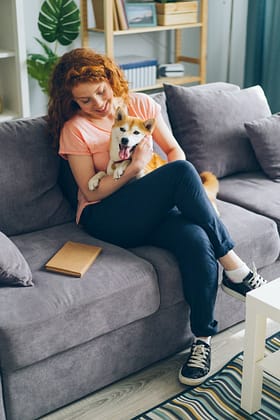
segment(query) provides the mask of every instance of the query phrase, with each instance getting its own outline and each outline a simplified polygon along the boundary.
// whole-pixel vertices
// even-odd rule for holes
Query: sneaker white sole
[[[238,299],[244,302],[245,302],[246,297],[243,295],[237,292],[226,286],[222,283],[221,282],[221,287],[223,291],[229,295]]]
[[[194,386],[199,385],[205,381],[210,375],[210,372],[206,375],[200,378],[196,378],[196,379],[184,377],[181,373],[181,369],[179,373],[179,380],[182,384],[187,385]]]

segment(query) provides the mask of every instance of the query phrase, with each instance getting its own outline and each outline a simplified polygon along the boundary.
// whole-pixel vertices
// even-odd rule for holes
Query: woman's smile
[[[73,97],[75,101],[79,106],[83,114],[92,118],[102,118],[110,116],[112,108],[113,96],[113,92],[111,87],[108,82],[101,82],[97,83],[89,82],[81,83],[74,87],[72,90]]]
[[[107,114],[107,113],[110,108],[110,103],[107,101],[103,106],[98,109],[93,109],[93,112],[97,112],[101,114]]]

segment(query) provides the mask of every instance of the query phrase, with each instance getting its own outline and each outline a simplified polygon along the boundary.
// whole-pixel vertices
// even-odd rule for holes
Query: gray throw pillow
[[[201,85],[192,86],[188,89],[197,90],[202,90],[200,89],[212,91],[213,90],[227,90],[231,91],[236,90],[240,90],[239,86],[238,86],[234,84],[222,82],[211,82],[213,83],[209,83]],[[166,97],[165,93],[162,91],[157,93],[151,94],[152,98],[161,106],[161,112],[164,119],[169,129],[171,129],[171,127],[167,110]]]
[[[33,286],[32,278],[32,274],[28,264],[22,254],[17,247],[7,236],[0,232],[0,286]]]
[[[245,123],[245,127],[249,138],[258,160],[263,170],[268,177],[277,182],[280,182],[280,113],[268,117]]]
[[[180,86],[164,85],[167,101],[167,107],[170,121],[174,135],[186,154],[187,159],[193,163],[198,172],[211,171],[218,177],[223,177],[234,173],[261,170],[245,130],[244,122],[270,116],[271,112],[262,88],[258,86],[240,90],[228,91],[217,89],[197,89]]]

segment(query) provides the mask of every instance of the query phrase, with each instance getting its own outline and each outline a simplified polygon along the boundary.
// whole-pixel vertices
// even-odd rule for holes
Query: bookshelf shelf
[[[13,51],[0,49],[0,59],[8,58],[12,57],[15,57],[15,52]]]
[[[133,34],[155,32],[182,29],[199,27],[203,26],[201,22],[196,22],[198,23],[187,24],[173,25],[163,26],[145,27],[133,28],[125,30],[113,30],[112,34],[115,36],[129,35]],[[93,27],[89,27],[87,30],[91,32],[96,32],[105,33],[104,29],[101,29]]]
[[[158,79],[157,80],[155,85],[150,86],[146,86],[142,88],[141,87],[141,91],[146,91],[163,88],[162,87],[164,83],[175,84],[181,84],[196,83],[200,83],[200,77],[198,76],[184,76],[182,77],[178,77],[174,78],[168,77],[162,77]]]
[[[27,117],[30,115],[29,104],[29,99],[28,78],[26,64],[26,50],[24,24],[24,9],[23,0],[0,0],[1,7],[0,22],[0,38],[1,42],[0,55],[0,100],[2,104],[0,112],[0,123],[22,117]]]
[[[98,32],[104,34],[105,49],[105,53],[109,56],[114,59],[114,38],[120,36],[127,36],[137,34],[172,31],[175,31],[174,52],[174,62],[179,62],[192,63],[198,66],[197,76],[186,75],[182,77],[167,78],[162,78],[158,79],[155,85],[149,86],[136,90],[150,90],[162,88],[163,83],[182,84],[186,84],[195,83],[202,84],[206,82],[206,60],[207,38],[207,24],[208,0],[199,0],[199,7],[198,21],[194,23],[177,24],[165,26],[159,26],[139,27],[120,30],[114,30],[113,0],[103,0],[104,24],[104,28],[88,27],[88,0],[81,0],[80,4],[81,12],[81,31],[82,47],[89,47],[89,32]],[[182,32],[185,30],[190,30],[193,28],[199,28],[200,44],[198,57],[188,57],[182,54]]]

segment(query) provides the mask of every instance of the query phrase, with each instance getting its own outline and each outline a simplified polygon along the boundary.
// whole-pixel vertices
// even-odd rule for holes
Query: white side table
[[[265,357],[266,322],[268,318],[280,323],[280,278],[275,280],[247,294],[246,299],[246,313],[245,332],[244,355],[241,401],[241,407],[251,414],[260,409],[261,405],[263,374],[263,370],[275,376],[280,378],[280,351],[277,351]]]

